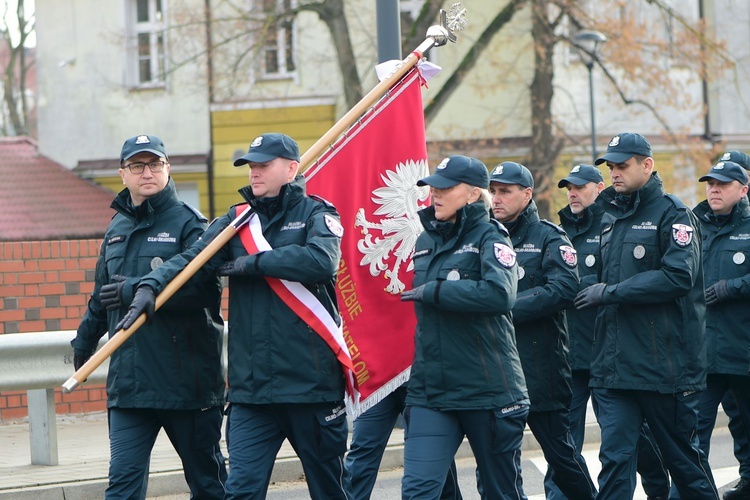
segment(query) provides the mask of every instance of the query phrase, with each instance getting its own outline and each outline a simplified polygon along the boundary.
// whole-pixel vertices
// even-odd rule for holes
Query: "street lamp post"
[[[596,160],[597,156],[596,145],[595,110],[593,84],[593,69],[594,63],[597,59],[597,53],[600,44],[607,41],[606,36],[598,31],[580,31],[574,38],[574,43],[577,50],[582,61],[588,69],[589,81],[590,114],[591,128],[592,165]]]

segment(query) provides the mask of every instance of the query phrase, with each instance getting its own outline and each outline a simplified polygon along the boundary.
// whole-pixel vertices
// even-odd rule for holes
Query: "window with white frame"
[[[261,42],[262,64],[261,72],[264,79],[291,78],[296,74],[296,65],[295,61],[296,53],[295,17],[291,14],[284,15],[291,12],[295,5],[295,0],[261,0],[259,2],[266,19],[275,19],[275,22],[265,23],[264,30],[259,38]]]
[[[128,69],[129,83],[135,87],[156,87],[166,85],[166,29],[165,0],[128,0],[128,19],[129,41],[128,57],[129,61]]]

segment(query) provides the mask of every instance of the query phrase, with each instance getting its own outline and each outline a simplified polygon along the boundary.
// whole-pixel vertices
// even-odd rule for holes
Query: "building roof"
[[[61,165],[39,154],[36,141],[28,137],[0,137],[0,241],[56,240],[63,239],[81,239],[102,237],[114,212],[110,207],[114,194],[100,186],[81,178]]]

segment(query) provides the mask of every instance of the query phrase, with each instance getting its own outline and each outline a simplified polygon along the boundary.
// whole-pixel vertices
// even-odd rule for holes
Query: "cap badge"
[[[720,159],[720,161],[727,161],[731,160],[731,154],[727,152],[728,153],[724,153]]]
[[[491,174],[492,175],[498,175],[498,176],[503,174],[503,167],[502,165],[498,165],[493,171]]]
[[[150,143],[148,136],[144,135],[138,135],[136,139],[135,144],[143,144]]]
[[[449,158],[445,158],[438,164],[436,168],[437,170],[441,170],[447,167],[449,160]]]
[[[578,173],[580,170],[580,165],[577,165],[573,167],[570,173],[572,174],[574,173]]]
[[[723,162],[719,162],[712,168],[715,170],[720,170],[724,169],[724,164]]]
[[[619,145],[620,139],[620,137],[618,136],[614,136],[611,140],[608,145],[610,147],[614,147],[618,145]]]
[[[261,136],[259,136],[255,138],[250,145],[250,147],[257,147],[261,145],[262,143],[263,137]]]

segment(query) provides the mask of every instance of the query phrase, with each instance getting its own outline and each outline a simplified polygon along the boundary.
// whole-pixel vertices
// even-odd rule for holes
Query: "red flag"
[[[308,192],[325,198],[336,206],[345,229],[337,285],[339,308],[344,321],[344,337],[350,352],[360,397],[359,405],[354,406],[354,417],[375,404],[407,380],[413,357],[416,320],[412,303],[400,302],[400,292],[411,287],[413,270],[411,258],[416,240],[423,229],[416,212],[429,203],[429,189],[416,187],[416,181],[429,174],[419,71],[415,68],[408,73],[327,152],[306,172]]]

